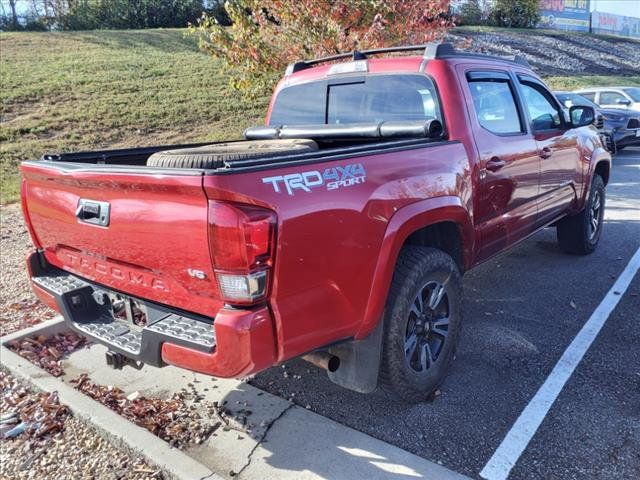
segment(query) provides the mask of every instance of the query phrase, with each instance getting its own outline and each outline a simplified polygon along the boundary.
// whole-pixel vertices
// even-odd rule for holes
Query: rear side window
[[[396,120],[423,120],[435,118],[442,121],[439,104],[434,84],[428,77],[420,75],[371,75],[350,80],[344,78],[318,81],[284,88],[276,98],[270,118],[270,125],[332,124],[363,123]]]
[[[505,78],[481,78],[477,79],[469,78],[469,86],[473,100],[476,115],[481,126],[493,133],[500,134],[514,134],[522,132],[522,126],[509,79],[505,75]]]
[[[627,99],[621,93],[610,91],[604,91],[600,93],[600,105],[615,105],[619,101],[623,102]]]

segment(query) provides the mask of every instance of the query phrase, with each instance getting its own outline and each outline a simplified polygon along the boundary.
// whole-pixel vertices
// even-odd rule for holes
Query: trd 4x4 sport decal
[[[274,176],[262,178],[262,183],[271,183],[276,193],[282,193],[282,185],[289,195],[294,195],[296,189],[302,190],[306,192],[311,192],[314,188],[325,186],[327,190],[332,190],[364,183],[366,179],[366,173],[362,163],[352,164],[325,169],[322,174],[320,171],[314,170],[280,176]]]

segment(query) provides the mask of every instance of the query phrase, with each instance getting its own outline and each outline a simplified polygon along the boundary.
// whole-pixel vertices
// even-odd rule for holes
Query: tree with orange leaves
[[[197,24],[191,27],[191,32],[198,36],[200,48],[222,60],[227,68],[233,71],[231,84],[235,88],[251,94],[262,94],[271,89],[288,63],[298,60],[323,56],[352,50],[430,42],[441,38],[452,25],[448,12],[449,1],[445,0],[230,0],[225,3],[225,10],[232,23],[230,27],[223,26],[210,16],[204,15]]]

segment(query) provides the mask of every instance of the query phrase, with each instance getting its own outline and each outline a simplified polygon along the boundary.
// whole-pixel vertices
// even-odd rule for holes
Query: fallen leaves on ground
[[[66,355],[87,345],[89,342],[83,337],[74,332],[70,332],[59,333],[49,337],[42,335],[35,337],[25,338],[6,343],[7,347],[54,376],[61,376],[64,372],[61,365],[61,359]]]
[[[168,400],[157,398],[149,398],[139,394],[126,396],[122,390],[117,387],[100,385],[93,382],[86,373],[70,381],[78,390],[111,409],[133,423],[142,427],[178,448],[191,444],[201,444],[222,425],[220,421],[213,422],[209,419],[216,415],[217,405],[211,404],[207,406],[209,413],[205,418],[197,411],[196,404],[203,399],[199,396],[190,394],[184,391],[176,394]]]
[[[34,326],[44,321],[52,319],[57,313],[36,299],[30,298],[25,298],[8,305],[0,317],[0,337],[22,329]]]
[[[18,383],[14,378],[4,372],[0,371],[0,386],[2,390],[2,416],[0,420],[0,432],[2,432],[2,438],[13,438],[24,434],[33,439],[41,440],[47,435],[61,431],[64,426],[64,422],[69,413],[68,408],[60,404],[57,392],[48,392],[34,393]]]
[[[163,478],[162,471],[151,467],[142,459],[119,450],[99,435],[88,425],[73,417],[66,406],[60,404],[56,393],[34,393],[9,374],[0,370],[0,419],[1,437],[11,430],[16,431],[0,442],[0,477],[21,480],[57,478],[76,479],[143,480]]]

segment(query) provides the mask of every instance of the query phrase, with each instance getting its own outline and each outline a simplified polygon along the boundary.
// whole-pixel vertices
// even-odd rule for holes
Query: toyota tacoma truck
[[[106,361],[114,367],[169,364],[218,377],[246,377],[298,356],[325,368],[332,381],[360,392],[371,392],[379,386],[412,403],[426,399],[443,380],[454,356],[462,325],[462,274],[546,227],[556,227],[560,250],[573,254],[588,254],[596,248],[602,232],[605,198],[611,160],[594,127],[594,110],[588,106],[572,106],[567,113],[523,58],[505,59],[462,52],[445,43],[357,52],[293,63],[275,89],[264,126],[249,128],[241,141],[44,155],[40,160],[21,163],[23,213],[35,248],[27,261],[33,289],[40,299],[63,314],[70,328],[107,347]]]

